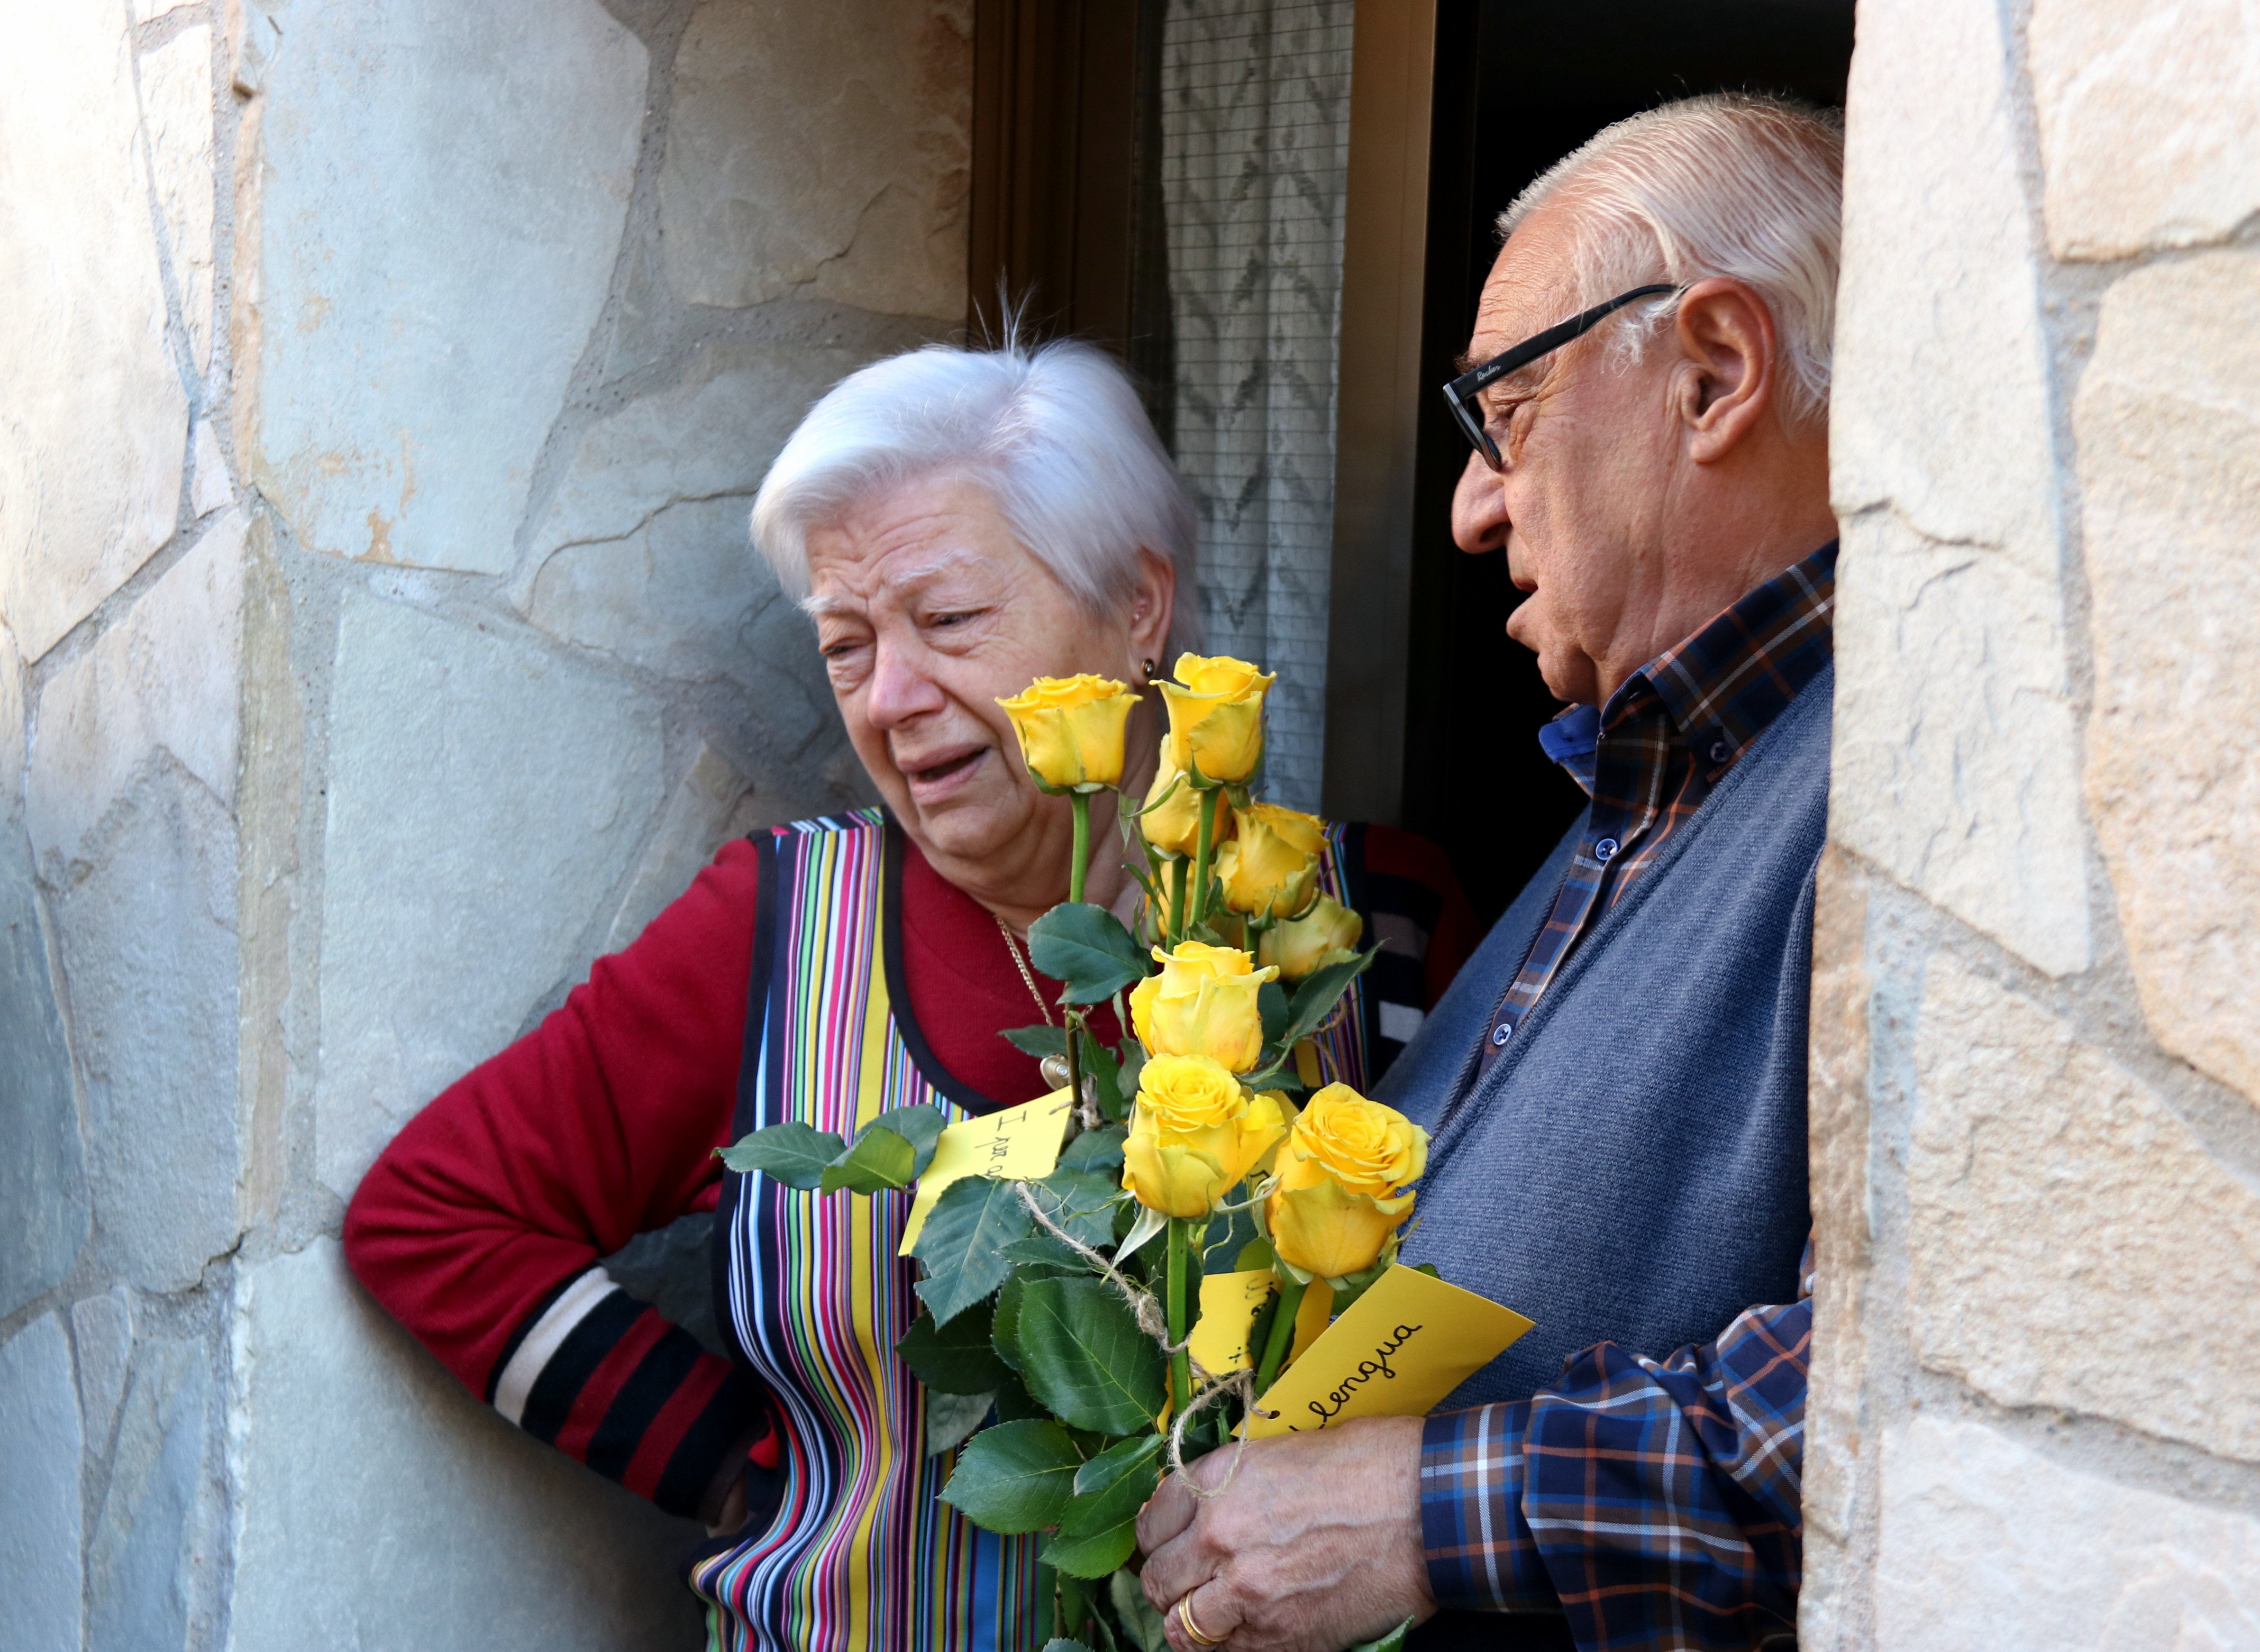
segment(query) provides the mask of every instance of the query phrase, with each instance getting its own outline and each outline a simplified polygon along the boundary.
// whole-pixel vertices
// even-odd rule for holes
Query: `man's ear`
[[[1682,359],[1675,386],[1676,408],[1691,432],[1690,455],[1699,463],[1715,463],[1734,450],[1776,406],[1781,368],[1777,334],[1769,309],[1755,290],[1741,281],[1720,276],[1693,283],[1682,297],[1677,312],[1675,337]]]
[[[1176,568],[1169,559],[1141,547],[1139,553],[1140,576],[1133,597],[1129,630],[1131,645],[1137,659],[1153,658],[1169,669],[1164,658],[1176,599]]]

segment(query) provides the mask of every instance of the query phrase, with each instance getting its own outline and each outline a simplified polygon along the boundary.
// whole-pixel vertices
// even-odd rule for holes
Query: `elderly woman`
[[[357,1276],[454,1374],[519,1427],[676,1513],[699,1515],[721,1535],[690,1568],[720,1647],[983,1648],[1041,1645],[1049,1620],[1033,1540],[992,1536],[937,1500],[952,1458],[926,1451],[925,1392],[893,1351],[917,1313],[912,1264],[897,1255],[907,1198],[822,1198],[724,1169],[712,1150],[755,1127],[793,1119],[844,1133],[886,1108],[930,1102],[955,1119],[1031,1099],[1050,1086],[999,1030],[1053,1018],[1059,988],[1032,969],[1024,931],[1065,893],[1070,812],[1031,784],[998,701],[1041,675],[1098,674],[1145,684],[1184,634],[1193,512],[1124,375],[1099,351],[1058,344],[1035,351],[928,348],[867,367],[827,394],[783,449],[752,515],[759,548],[811,616],[842,717],[883,806],[765,831],[730,846],[627,950],[605,959],[540,1027],[447,1090],[402,1132],[358,1190],[346,1224],[347,1251]],[[1385,828],[1332,829],[1321,876],[1392,949],[1361,985],[1341,1059],[1362,1084],[1407,1035],[1466,953],[1473,926],[1432,848]],[[712,1279],[726,1359],[615,1286],[599,1260],[640,1232],[715,1210]],[[1148,694],[1129,731],[1134,794],[1155,770],[1157,695]],[[1123,867],[1101,855],[1087,898],[1126,905]],[[1111,1042],[1123,1034],[1103,1009],[1092,1029]]]

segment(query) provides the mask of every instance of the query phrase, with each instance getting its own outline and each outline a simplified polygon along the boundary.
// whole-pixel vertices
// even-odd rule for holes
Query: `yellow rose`
[[[1145,1205],[1169,1217],[1204,1218],[1275,1148],[1286,1132],[1286,1120],[1276,1095],[1250,1097],[1223,1065],[1204,1055],[1159,1055],[1147,1062],[1141,1072],[1131,1126],[1124,1146],[1124,1185]]]
[[[1310,911],[1301,918],[1275,926],[1262,933],[1259,943],[1260,962],[1278,967],[1282,981],[1298,982],[1327,963],[1353,957],[1363,934],[1362,916],[1322,894]]]
[[[1169,715],[1169,759],[1180,769],[1189,769],[1195,762],[1207,780],[1234,783],[1246,781],[1260,765],[1263,749],[1262,699],[1275,679],[1248,662],[1225,656],[1205,657],[1185,653],[1174,668],[1177,682],[1158,683]]]
[[[1334,1279],[1362,1271],[1374,1265],[1415,1203],[1408,1186],[1426,1170],[1427,1133],[1398,1113],[1336,1083],[1317,1091],[1298,1116],[1277,1159],[1277,1182],[1264,1208],[1275,1250],[1280,1258],[1314,1275]]]
[[[1165,743],[1157,773],[1144,801],[1149,807],[1167,791],[1164,801],[1140,817],[1139,826],[1147,841],[1158,848],[1189,859],[1196,854],[1201,795],[1184,778],[1184,771],[1172,763]],[[1219,805],[1214,823],[1212,851],[1233,834],[1233,810]]]
[[[1284,919],[1302,911],[1310,903],[1319,869],[1315,847],[1324,840],[1325,825],[1314,817],[1277,805],[1257,803],[1246,811],[1234,811],[1234,840],[1216,856],[1216,867],[1228,907],[1241,913]]]
[[[1069,678],[1040,677],[1019,696],[997,701],[1012,720],[1026,766],[1043,783],[1057,789],[1091,790],[1119,784],[1124,766],[1125,726],[1129,712],[1141,697],[1128,692],[1125,683],[1085,674]]]
[[[1155,948],[1152,955],[1163,965],[1162,972],[1141,981],[1129,997],[1134,1029],[1150,1055],[1206,1055],[1234,1073],[1250,1071],[1259,1061],[1263,1039],[1257,998],[1261,985],[1276,978],[1276,969],[1256,969],[1248,952],[1187,940],[1169,954]]]

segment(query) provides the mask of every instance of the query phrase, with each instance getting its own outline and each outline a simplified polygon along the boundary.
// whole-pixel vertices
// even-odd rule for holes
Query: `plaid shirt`
[[[1832,542],[1748,593],[1688,639],[1627,678],[1596,718],[1589,708],[1571,706],[1546,731],[1546,749],[1592,797],[1584,830],[1549,915],[1493,1015],[1479,1067],[1487,1071],[1598,915],[1606,913],[1653,863],[1672,832],[1692,817],[1739,756],[1830,659],[1836,545]]]
[[[1580,1652],[1720,1652],[1792,1641],[1801,1570],[1801,1451],[1811,1332],[1812,1249],[1808,1241],[1797,1304],[1748,1309],[1712,1344],[1655,1361],[1603,1342],[1571,1358],[1558,1385],[1526,1400],[1434,1415],[1425,1425],[1420,1506],[1431,1586],[1441,1607],[1484,1610],[1562,1608]]]

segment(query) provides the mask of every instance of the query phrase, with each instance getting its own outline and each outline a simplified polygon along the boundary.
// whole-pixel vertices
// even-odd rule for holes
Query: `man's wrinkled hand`
[[[1189,1596],[1193,1620],[1213,1642],[1229,1641],[1234,1652],[1334,1652],[1391,1631],[1408,1616],[1424,1620],[1437,1609],[1428,1586],[1420,1517],[1419,1474],[1422,1424],[1420,1419],[1365,1419],[1322,1432],[1251,1441],[1238,1455],[1227,1445],[1162,1484],[1138,1520],[1145,1592],[1165,1618],[1175,1652],[1205,1652],[1185,1631],[1176,1609]],[[1210,1494],[1197,1497],[1185,1477]]]

